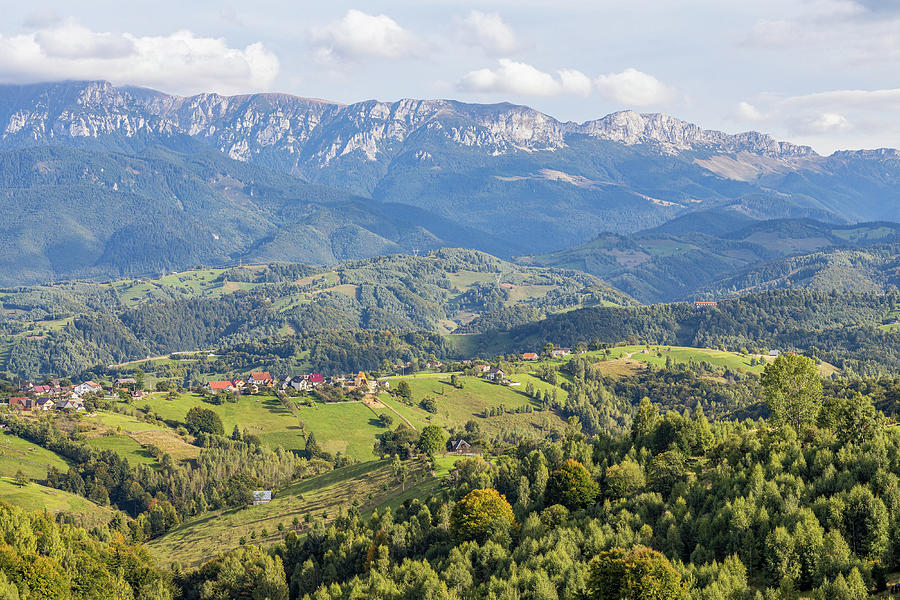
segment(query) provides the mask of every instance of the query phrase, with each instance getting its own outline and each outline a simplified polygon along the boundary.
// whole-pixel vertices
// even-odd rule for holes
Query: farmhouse
[[[213,393],[216,393],[233,390],[234,388],[233,383],[227,380],[223,381],[210,381],[206,384],[205,389]]]
[[[270,502],[272,498],[272,494],[271,490],[260,490],[252,492],[253,496],[253,505],[264,504]]]
[[[101,392],[103,388],[98,384],[93,381],[87,381],[74,387],[73,391],[75,395],[79,397],[90,393]]]
[[[538,360],[538,354],[534,352],[527,352],[522,354],[522,359],[525,360]]]
[[[272,377],[269,372],[252,372],[247,382],[251,385],[264,386],[270,386],[274,384],[274,381]]]
[[[551,355],[557,358],[567,356],[572,354],[572,349],[570,348],[556,347],[551,351]]]
[[[471,445],[466,441],[462,439],[455,440],[451,440],[448,444],[449,453],[450,452],[458,454],[462,454],[467,453],[471,451]]]
[[[34,400],[30,398],[26,397],[11,397],[9,400],[9,405],[23,410],[32,410],[34,405]]]
[[[53,409],[55,405],[54,401],[48,398],[44,399],[38,399],[35,401],[34,408],[36,410],[42,410],[47,411]]]
[[[56,402],[55,408],[58,410],[69,411],[83,411],[84,409],[83,404],[79,401],[74,400],[70,399],[61,399]]]
[[[484,377],[487,379],[498,383],[503,381],[505,377],[505,372],[498,368],[490,368]]]

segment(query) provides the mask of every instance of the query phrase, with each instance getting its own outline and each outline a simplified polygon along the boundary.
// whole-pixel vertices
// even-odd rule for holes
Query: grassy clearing
[[[197,459],[200,453],[200,448],[188,443],[174,432],[170,430],[162,431],[147,431],[131,433],[130,437],[142,446],[146,447],[151,445],[156,447],[168,454],[175,460]]]
[[[307,515],[317,520],[332,521],[340,512],[356,504],[362,513],[386,506],[399,506],[406,498],[421,497],[435,492],[440,481],[429,473],[425,461],[410,461],[410,476],[403,485],[394,477],[389,461],[371,461],[341,468],[297,483],[277,492],[270,503],[238,509],[211,512],[186,522],[165,535],[148,543],[147,547],[161,565],[167,565],[176,560],[184,566],[195,566],[215,556],[222,550],[238,546],[241,537],[245,537],[247,543],[270,544],[279,541],[291,527],[295,516],[304,526]],[[456,457],[439,459],[437,475],[447,474]],[[283,523],[284,532],[278,532],[278,523]],[[261,535],[262,529],[266,529],[268,534],[264,539]],[[255,540],[251,538],[251,531],[258,535]]]
[[[164,394],[155,394],[141,401],[141,405],[148,404],[152,411],[164,419],[183,421],[189,409],[195,406],[201,406],[217,413],[223,421],[226,433],[230,434],[236,424],[252,434],[262,436],[269,433],[291,431],[299,431],[297,419],[274,396],[242,396],[236,403],[226,402],[218,406],[204,401],[200,395],[190,393],[176,395],[169,401]]]
[[[514,380],[523,382],[521,386],[512,387],[502,386],[474,377],[461,377],[463,389],[452,388],[449,383],[449,374],[424,378],[406,378],[412,391],[414,406],[407,406],[386,394],[381,394],[378,399],[411,421],[417,428],[429,423],[447,427],[460,427],[470,420],[478,422],[483,431],[490,432],[519,428],[544,430],[563,423],[555,413],[547,411],[540,412],[507,414],[493,417],[484,417],[485,409],[504,407],[509,410],[530,406],[537,411],[538,405],[524,394],[525,385],[529,381],[544,390],[552,387],[527,374],[517,374],[510,377]],[[434,398],[438,413],[429,413],[419,407],[419,402],[426,397]],[[557,392],[564,399],[565,393],[559,388]],[[396,380],[392,380],[392,385],[396,386]]]
[[[140,420],[135,417],[119,413],[98,411],[94,416],[85,417],[80,421],[84,424],[87,424],[93,427],[93,432],[89,432],[89,438],[92,435],[100,435],[104,432],[109,431],[113,431],[126,433],[150,431],[159,431],[166,430],[166,427],[153,423],[149,423]]]
[[[333,453],[340,452],[344,455],[363,460],[374,458],[372,450],[375,442],[375,436],[386,429],[377,422],[378,414],[361,403],[323,404],[319,403],[312,407],[303,407],[299,408],[300,418],[304,423],[307,431],[314,432],[320,446],[327,451]]]
[[[33,482],[19,488],[12,479],[5,477],[0,477],[0,500],[19,507],[29,511],[40,511],[45,510],[51,514],[66,513],[72,515],[79,526],[90,527],[109,522],[115,512],[111,509],[99,506],[84,498],[70,493],[43,486]]]
[[[154,457],[134,439],[126,435],[114,435],[97,437],[87,440],[88,445],[97,450],[112,450],[125,459],[133,466],[140,464],[144,464],[152,466],[158,466],[158,463]]]
[[[20,470],[30,479],[42,481],[46,479],[48,467],[54,467],[62,471],[68,470],[69,465],[63,458],[51,451],[6,432],[0,432],[0,477],[13,477]]]
[[[314,432],[321,447],[329,452],[343,454],[359,460],[368,460],[374,457],[372,450],[376,434],[385,430],[377,422],[378,415],[361,403],[317,404],[313,407],[300,406],[297,418],[274,397],[266,396],[242,396],[237,403],[226,402],[220,405],[214,405],[203,401],[200,396],[193,394],[181,394],[168,401],[164,395],[153,395],[147,402],[155,413],[165,419],[183,421],[188,410],[194,406],[202,406],[216,412],[222,420],[226,433],[230,434],[235,426],[259,437],[264,443],[290,450],[302,450],[306,448],[300,421],[304,423],[306,432]]]

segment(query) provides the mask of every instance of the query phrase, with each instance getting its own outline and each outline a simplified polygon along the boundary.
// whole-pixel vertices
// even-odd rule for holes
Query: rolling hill
[[[633,300],[586,273],[517,265],[473,250],[441,249],[424,256],[394,255],[341,263],[332,269],[285,263],[181,272],[154,279],[126,279],[106,283],[74,282],[0,290],[0,324],[7,358],[0,368],[31,377],[50,372],[65,373],[162,354],[240,343],[271,336],[323,334],[335,330],[473,332],[524,324],[553,313],[582,306],[633,304]]]
[[[891,261],[896,255],[896,242],[900,241],[900,224],[885,222],[863,223],[851,225],[823,222],[806,218],[757,220],[749,216],[746,203],[737,203],[728,207],[687,214],[658,227],[629,235],[604,234],[585,244],[569,249],[544,255],[520,257],[519,263],[577,269],[594,274],[641,301],[654,302],[690,299],[714,299],[760,289],[812,286],[818,289],[879,290],[892,283]]]

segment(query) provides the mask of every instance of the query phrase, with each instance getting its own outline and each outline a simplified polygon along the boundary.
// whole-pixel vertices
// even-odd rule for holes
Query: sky
[[[585,121],[624,109],[667,114],[729,133],[754,130],[810,146],[824,155],[839,149],[900,147],[900,0],[757,0],[750,2],[643,0],[505,0],[489,1],[371,0],[356,3],[301,0],[256,0],[244,3],[198,0],[28,0],[0,0],[0,82],[23,83],[70,79],[102,79],[185,95],[209,91],[226,94],[275,91],[348,103],[370,99],[449,98],[478,103],[509,102],[531,106],[560,120]]]

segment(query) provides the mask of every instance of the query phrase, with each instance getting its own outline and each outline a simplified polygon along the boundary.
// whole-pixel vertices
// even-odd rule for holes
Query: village
[[[277,378],[267,371],[255,371],[246,376],[232,379],[210,379],[196,391],[212,395],[228,394],[237,395],[275,394],[279,391],[290,395],[308,393],[326,386],[331,386],[349,394],[371,395],[390,390],[390,380],[383,378],[375,378],[361,371],[352,375],[335,375],[327,376],[320,373],[303,374]],[[140,400],[151,392],[144,390],[135,377],[118,377],[104,386],[92,380],[76,384],[64,379],[54,379],[38,384],[26,381],[21,384],[17,394],[9,398],[7,404],[11,408],[27,412],[41,411],[86,412],[85,401],[94,398],[117,398],[125,400]],[[507,378],[507,374],[501,367],[482,361],[462,360],[459,365],[473,370],[475,375],[489,382],[507,386],[519,386],[519,382]],[[561,358],[574,354],[573,349],[547,344],[541,353],[531,352],[522,353],[518,358],[523,361],[537,361],[543,358]],[[445,367],[444,363],[437,361],[424,364],[425,369],[438,371]],[[393,365],[399,374],[410,367],[411,363]]]

